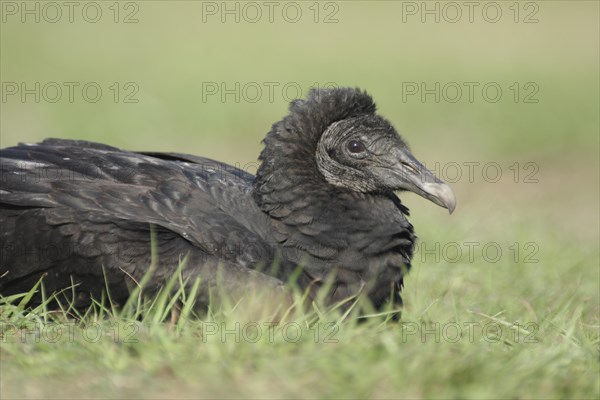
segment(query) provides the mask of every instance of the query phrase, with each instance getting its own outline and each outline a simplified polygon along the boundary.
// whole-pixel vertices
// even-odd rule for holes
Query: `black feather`
[[[127,301],[131,280],[140,280],[150,265],[150,224],[156,226],[158,243],[158,269],[153,284],[156,289],[175,272],[182,258],[188,256],[187,277],[202,276],[206,289],[217,282],[217,265],[221,265],[223,279],[231,290],[242,288],[251,277],[265,286],[279,288],[302,265],[298,283],[303,289],[323,280],[332,272],[335,276],[329,302],[341,300],[362,290],[378,308],[388,301],[400,303],[400,289],[404,275],[409,268],[415,239],[412,226],[406,219],[408,211],[390,190],[359,191],[353,189],[350,180],[347,188],[330,184],[319,169],[316,153],[323,133],[337,121],[357,121],[373,130],[393,130],[390,124],[375,114],[376,108],[370,96],[357,89],[313,90],[306,100],[293,101],[287,116],[275,124],[264,140],[264,149],[260,155],[261,164],[256,177],[226,164],[196,156],[174,153],[135,153],[92,142],[52,139],[31,145],[23,144],[1,150],[0,233],[2,256],[0,271],[0,293],[4,295],[26,291],[44,274],[47,291],[58,291],[76,283],[81,306],[103,293],[105,273],[110,286],[112,298],[119,302]],[[263,267],[278,264],[275,270]]]

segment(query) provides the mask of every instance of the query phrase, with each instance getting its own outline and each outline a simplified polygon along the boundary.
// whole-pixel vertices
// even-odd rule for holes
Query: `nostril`
[[[401,163],[404,168],[409,172],[415,174],[419,173],[418,172],[418,170],[412,165],[406,162],[402,161]]]

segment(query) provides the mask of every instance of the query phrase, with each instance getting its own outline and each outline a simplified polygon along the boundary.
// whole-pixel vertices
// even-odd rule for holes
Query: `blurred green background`
[[[486,22],[482,5],[474,9],[473,22],[469,23],[468,8],[462,7],[462,18],[454,24],[448,21],[455,12],[438,4],[441,22],[435,23],[435,15],[407,14],[409,2],[368,2],[364,1],[319,3],[319,23],[315,23],[314,2],[297,2],[303,14],[297,23],[287,22],[295,9],[277,6],[270,24],[267,7],[261,6],[262,16],[255,24],[250,21],[255,9],[242,2],[147,1],[120,3],[116,24],[114,2],[99,2],[102,16],[96,24],[84,20],[93,17],[95,8],[74,7],[72,24],[65,6],[60,21],[50,23],[56,9],[41,2],[15,3],[17,10],[10,9],[11,2],[3,2],[2,47],[2,81],[22,83],[75,82],[98,82],[104,94],[96,104],[83,100],[80,85],[71,104],[66,93],[54,104],[42,99],[37,105],[30,94],[23,104],[19,95],[8,95],[2,102],[2,146],[51,136],[74,137],[113,143],[123,147],[190,151],[236,161],[255,159],[263,135],[286,111],[286,98],[282,93],[283,84],[292,83],[287,97],[293,97],[299,84],[303,96],[311,85],[331,82],[339,86],[358,86],[368,90],[378,102],[380,109],[425,157],[490,157],[563,159],[568,156],[594,158],[597,154],[598,106],[598,3],[583,1],[537,2],[537,11],[521,3],[519,20],[537,18],[537,23],[514,22],[513,3],[501,3],[502,18],[496,23]],[[497,104],[483,100],[480,85],[471,104],[465,91],[460,101],[434,103],[432,95],[423,104],[418,95],[402,99],[402,85],[406,82],[446,83],[451,82],[498,82],[504,92]],[[225,83],[229,88],[254,82],[264,89],[263,96],[253,103],[228,95],[224,103],[218,94],[203,99],[203,82]],[[124,104],[124,88],[117,104],[109,87],[114,83],[134,82],[138,87],[137,104]],[[523,103],[527,91],[522,86],[529,81],[538,85],[537,104]],[[38,3],[40,23],[35,23],[35,15],[22,15],[24,7],[33,8]],[[510,87],[515,81],[521,85],[520,101],[515,103]],[[278,83],[271,103],[264,82]],[[225,8],[233,11],[237,5],[240,14],[223,14]],[[323,22],[330,13],[338,22]],[[206,13],[216,7],[215,16]],[[135,17],[136,23],[122,22]],[[421,2],[413,3],[421,10]]]

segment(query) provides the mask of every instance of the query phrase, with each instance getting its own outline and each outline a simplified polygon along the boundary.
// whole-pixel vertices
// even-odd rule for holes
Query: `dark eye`
[[[355,154],[364,152],[366,149],[363,143],[357,140],[352,140],[350,141],[349,141],[347,146],[349,152]]]

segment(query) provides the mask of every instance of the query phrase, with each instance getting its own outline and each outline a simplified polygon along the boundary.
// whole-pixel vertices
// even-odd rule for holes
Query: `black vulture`
[[[126,151],[106,145],[80,140],[47,139],[38,144],[21,144],[1,150],[0,220],[2,257],[0,269],[0,294],[5,296],[30,290],[42,276],[46,293],[75,289],[77,306],[86,306],[108,288],[113,302],[125,303],[135,282],[141,281],[151,265],[151,230],[154,236],[156,258],[149,290],[161,288],[185,258],[184,279],[202,278],[200,303],[206,303],[210,290],[219,285],[225,290],[242,294],[251,282],[272,290],[282,290],[292,277],[299,288],[311,292],[327,283],[326,301],[331,304],[362,293],[378,308],[389,302],[400,305],[403,277],[409,269],[416,236],[407,218],[408,211],[394,192],[411,191],[453,212],[456,203],[452,190],[417,161],[389,121],[376,114],[376,106],[370,96],[357,88],[313,89],[306,99],[291,102],[288,115],[272,126],[265,139],[256,176],[221,162],[185,154]]]

